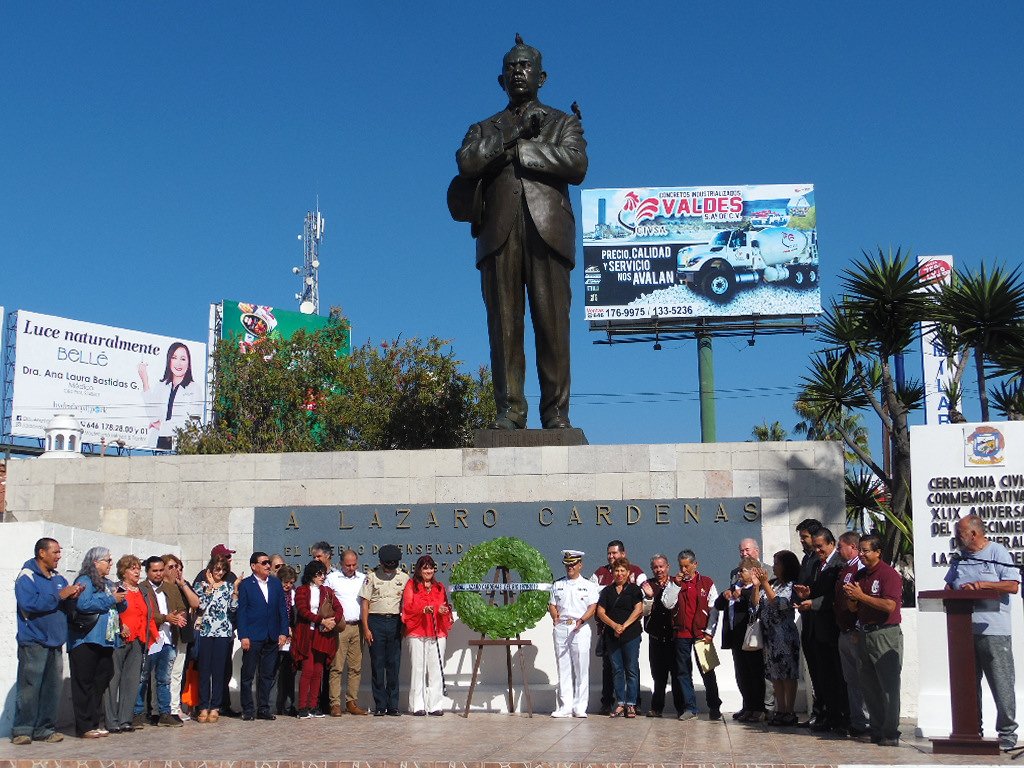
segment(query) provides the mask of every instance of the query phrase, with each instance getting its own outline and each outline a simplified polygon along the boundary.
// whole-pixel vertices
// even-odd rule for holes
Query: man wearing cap
[[[402,552],[397,546],[390,544],[380,548],[379,555],[380,565],[369,573],[359,592],[362,599],[361,614],[362,633],[370,651],[375,716],[400,716],[398,682],[400,671],[402,628],[401,616],[402,596],[409,578],[407,574],[398,570]]]
[[[219,711],[220,715],[226,717],[239,717],[242,713],[230,707],[230,684],[233,671],[233,664],[231,654],[227,655],[223,677],[222,705]],[[230,568],[232,556],[236,551],[228,548],[225,544],[221,543],[212,548],[210,554],[211,559],[218,557],[224,557],[228,562],[229,566],[228,571],[224,576],[224,581],[232,585],[237,581],[237,577]],[[207,580],[207,572],[205,566],[190,583],[203,582]]]
[[[551,716],[557,718],[579,717],[585,719],[589,695],[589,672],[591,637],[591,629],[588,623],[595,613],[600,592],[600,586],[581,576],[584,552],[577,550],[567,549],[562,551],[562,560],[567,575],[557,579],[552,586],[548,609],[554,625],[553,634],[558,676],[556,708]]]

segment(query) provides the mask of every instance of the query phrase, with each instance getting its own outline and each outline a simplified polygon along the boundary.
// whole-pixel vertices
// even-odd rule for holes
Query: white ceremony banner
[[[1008,547],[1018,567],[1024,563],[1024,422],[992,422],[984,424],[953,424],[911,427],[911,451],[916,591],[943,589],[950,556],[955,550],[955,520],[975,512],[983,517],[988,537]],[[928,737],[947,737],[951,730],[950,693],[945,617],[940,601],[921,601],[918,620],[918,652],[920,663],[918,721],[921,732]],[[1018,675],[1017,692],[1024,691],[1024,603],[1020,594],[1011,596],[1014,657]],[[987,684],[983,683],[983,716],[985,735],[994,737],[995,710]],[[1017,710],[1021,712],[1024,699],[1018,692]],[[905,647],[904,654],[913,653],[915,649]]]

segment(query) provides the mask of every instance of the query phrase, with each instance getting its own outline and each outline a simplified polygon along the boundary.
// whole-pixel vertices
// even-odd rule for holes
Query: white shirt
[[[556,606],[560,618],[564,619],[568,618],[579,619],[588,611],[591,606],[597,603],[601,589],[597,584],[580,576],[574,579],[566,577],[561,577],[555,581],[550,594],[549,604]]]
[[[320,588],[311,582],[309,585],[310,591],[310,612],[317,616],[320,606]]]
[[[149,655],[159,652],[166,644],[170,644],[172,640],[171,635],[170,623],[165,621],[159,628],[157,639],[149,649]],[[157,601],[159,613],[166,615],[168,612],[168,604],[166,596],[161,589],[161,585],[155,585],[150,581],[151,588],[153,588]]]
[[[266,602],[269,604],[269,596],[268,579],[262,579],[257,576],[253,574],[256,582],[260,589]]]
[[[331,588],[337,596],[342,606],[345,622],[355,622],[360,620],[362,599],[359,593],[366,580],[365,574],[357,570],[352,577],[347,577],[342,570],[332,569],[324,583]]]

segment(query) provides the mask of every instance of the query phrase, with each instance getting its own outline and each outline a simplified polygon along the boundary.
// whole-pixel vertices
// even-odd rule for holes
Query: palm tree
[[[939,322],[947,324],[955,330],[960,344],[973,350],[982,421],[990,420],[985,364],[992,356],[1007,348],[1022,344],[1022,323],[1024,319],[1024,280],[1019,267],[1009,271],[999,265],[989,271],[983,263],[978,273],[957,269],[951,282],[937,292],[936,316]]]
[[[787,440],[788,435],[785,429],[779,421],[774,421],[769,425],[766,421],[759,425],[755,425],[752,429],[752,435],[755,441],[762,442],[781,442]]]
[[[932,296],[920,290],[917,267],[910,255],[900,249],[886,253],[880,249],[875,253],[866,253],[840,276],[844,296],[840,302],[834,301],[819,325],[821,336],[830,349],[812,359],[810,374],[803,378],[805,386],[804,399],[821,409],[824,421],[838,428],[846,411],[870,408],[879,417],[889,437],[892,459],[889,473],[875,462],[851,435],[843,434],[844,442],[884,485],[894,519],[904,520],[910,517],[910,445],[908,413],[921,405],[924,390],[917,381],[898,385],[891,364],[893,356],[902,352],[915,340],[919,321],[930,318],[934,304]],[[905,533],[898,525],[888,525],[884,531],[884,555],[891,563],[898,555]]]
[[[809,401],[804,392],[794,403],[794,411],[802,418],[793,428],[794,435],[805,435],[807,440],[819,440],[846,441],[848,436],[860,452],[870,454],[868,429],[863,425],[862,415],[846,408],[837,415],[834,423],[826,419],[822,408],[818,403]],[[846,445],[844,455],[847,464],[861,461],[859,452],[855,452],[850,446]]]

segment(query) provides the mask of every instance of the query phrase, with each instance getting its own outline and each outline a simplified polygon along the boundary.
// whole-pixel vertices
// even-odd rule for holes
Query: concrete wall
[[[222,542],[244,554],[251,551],[255,506],[455,503],[464,502],[761,496],[764,553],[797,546],[792,526],[809,516],[839,527],[843,519],[842,452],[838,443],[787,442],[783,443],[747,443],[636,445],[253,455],[109,457],[56,462],[21,460],[9,462],[7,510],[18,521],[45,520],[117,535],[178,542],[189,574],[204,565],[211,547]]]
[[[4,524],[0,528],[5,556],[0,562],[0,584],[5,585],[0,591],[0,698],[0,737],[9,737],[13,723],[15,703],[15,686],[17,674],[16,607],[13,584],[25,561],[34,558],[33,547],[35,542],[42,537],[50,537],[59,541],[63,550],[59,570],[71,583],[79,571],[85,554],[93,546],[104,546],[110,549],[115,559],[125,553],[180,553],[177,546],[171,543],[114,535],[42,521]],[[58,724],[71,723],[70,692],[67,681],[69,670],[65,656],[64,673],[65,681]],[[47,462],[52,465],[65,462]]]
[[[201,569],[214,545],[224,542],[247,560],[252,549],[255,506],[518,502],[545,500],[613,500],[712,497],[762,499],[762,551],[767,554],[785,548],[800,550],[792,527],[807,516],[817,518],[839,530],[843,528],[843,453],[838,443],[789,442],[591,446],[260,455],[111,457],[54,462],[22,460],[9,462],[8,513],[19,521],[45,521],[98,531],[113,550],[112,535],[177,543],[189,575]],[[553,709],[554,663],[548,619],[524,636],[535,643],[523,652],[537,712]],[[445,666],[450,690],[462,706],[472,670],[468,630],[461,626],[451,637]],[[504,657],[499,649],[486,650],[483,684],[474,695],[474,708],[503,709]],[[729,656],[725,652],[719,678],[726,709],[739,706]],[[642,680],[649,686],[646,651],[642,650]],[[600,688],[600,660],[596,660],[591,679]],[[130,550],[140,554],[154,551],[148,547]]]

